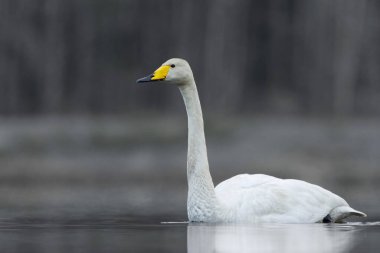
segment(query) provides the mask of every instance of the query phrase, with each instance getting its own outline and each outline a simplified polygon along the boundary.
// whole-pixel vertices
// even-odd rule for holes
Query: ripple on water
[[[221,223],[217,224],[203,223],[190,223],[186,221],[169,221],[159,222],[163,218],[150,220],[143,218],[134,219],[130,217],[105,217],[99,218],[51,220],[35,219],[0,219],[0,252],[15,252],[21,244],[28,248],[48,248],[52,251],[64,251],[68,248],[81,248],[83,252],[106,252],[111,250],[115,252],[183,252],[187,249],[187,253],[204,252],[335,252],[378,252],[371,250],[380,248],[380,221],[368,222],[350,222],[342,224],[233,224]],[[86,240],[78,240],[78,238],[86,238]]]
[[[380,221],[377,221],[373,222],[352,222],[344,223],[348,225],[359,226],[380,226]]]

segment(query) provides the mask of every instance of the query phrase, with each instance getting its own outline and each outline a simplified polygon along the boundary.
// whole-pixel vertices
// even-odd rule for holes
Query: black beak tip
[[[140,83],[149,82],[151,81],[151,75],[149,75],[149,76],[141,78],[137,80],[136,79],[136,83]]]

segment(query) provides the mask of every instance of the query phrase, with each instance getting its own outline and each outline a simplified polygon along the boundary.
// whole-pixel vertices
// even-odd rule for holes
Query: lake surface
[[[89,252],[93,253],[100,252],[235,252],[371,252],[379,252],[380,242],[380,222],[371,222],[367,223],[355,222],[342,224],[212,224],[177,222],[162,222],[158,219],[147,221],[138,217],[105,217],[101,219],[64,219],[52,220],[21,218],[5,219],[0,220],[0,252]]]
[[[380,169],[380,121],[358,119],[339,122],[319,119],[280,119],[274,118],[208,121],[206,125],[208,150],[211,172],[215,184],[240,173],[262,173],[284,178],[295,178],[319,185],[345,198],[352,207],[366,213],[369,217],[362,219],[354,218],[345,224],[189,224],[185,222],[187,190],[186,171],[187,131],[186,118],[176,119],[163,119],[160,114],[157,118],[127,119],[10,119],[1,121],[0,129],[0,253],[27,252],[61,252],[65,253],[92,252],[293,252],[380,252],[380,198]]]

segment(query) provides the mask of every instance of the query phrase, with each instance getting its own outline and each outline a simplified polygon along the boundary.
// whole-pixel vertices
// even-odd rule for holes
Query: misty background
[[[238,173],[263,173],[285,178],[297,178],[320,185],[344,197],[353,207],[369,214],[369,220],[379,216],[380,135],[380,2],[373,0],[324,0],[316,1],[282,0],[257,1],[239,0],[186,1],[170,0],[0,0],[0,215],[24,217],[86,217],[99,214],[118,215],[165,215],[165,220],[186,220],[186,158],[187,126],[183,102],[176,88],[163,85],[136,85],[135,80],[151,73],[167,59],[177,57],[187,59],[194,72],[204,112],[211,173],[215,184]]]

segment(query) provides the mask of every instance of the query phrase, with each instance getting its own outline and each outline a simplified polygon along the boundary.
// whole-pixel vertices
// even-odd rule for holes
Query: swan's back
[[[351,215],[365,216],[366,215],[349,207],[346,201],[337,195],[321,187],[300,180],[288,179],[280,179],[275,177],[259,174],[254,175],[242,174],[231,178],[219,184],[215,189],[218,198],[222,205],[222,209],[226,211],[223,215],[225,219],[235,222],[264,222],[301,223],[320,222],[327,217],[334,221],[338,221]]]

